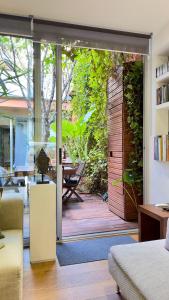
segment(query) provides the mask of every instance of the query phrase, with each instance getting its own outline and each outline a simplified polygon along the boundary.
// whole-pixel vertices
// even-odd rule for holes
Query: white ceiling
[[[34,15],[34,17],[58,21],[93,26],[113,29],[136,32],[149,33],[158,33],[169,21],[169,0],[94,0],[26,0],[0,0],[0,12],[19,15]]]

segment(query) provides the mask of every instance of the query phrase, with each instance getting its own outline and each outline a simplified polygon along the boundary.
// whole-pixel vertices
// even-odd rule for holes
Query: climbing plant
[[[124,64],[124,100],[126,104],[127,114],[127,121],[132,134],[132,146],[133,144],[132,150],[129,155],[129,159],[127,169],[131,176],[132,173],[132,178],[138,194],[140,197],[143,193],[143,65],[142,61],[136,61],[136,62]]]
[[[113,53],[107,51],[103,51],[91,49],[77,49],[76,56],[76,63],[74,69],[72,81],[73,94],[72,101],[72,111],[76,118],[79,118],[85,115],[88,111],[93,110],[93,112],[87,123],[87,126],[85,134],[88,135],[87,144],[86,175],[86,187],[90,192],[97,191],[107,191],[107,145],[108,141],[107,130],[107,82],[112,70]]]

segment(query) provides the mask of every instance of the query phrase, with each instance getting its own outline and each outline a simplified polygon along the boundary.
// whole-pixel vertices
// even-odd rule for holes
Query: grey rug
[[[98,239],[87,240],[83,240],[75,242],[70,242],[61,244],[57,244],[57,255],[60,266],[63,266],[83,263],[101,260],[105,260],[107,259],[109,250],[111,246],[125,244],[129,244],[137,242],[130,237],[128,236],[114,236],[116,237],[96,238]]]

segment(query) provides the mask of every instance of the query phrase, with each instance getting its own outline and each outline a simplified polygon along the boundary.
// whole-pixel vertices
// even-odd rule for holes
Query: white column
[[[30,186],[30,259],[31,263],[35,263],[39,262],[55,260],[56,258],[56,186],[54,183],[44,184],[39,184],[31,183]]]

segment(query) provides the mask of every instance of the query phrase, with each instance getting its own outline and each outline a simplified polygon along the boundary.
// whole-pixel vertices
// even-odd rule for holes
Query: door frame
[[[57,175],[56,192],[56,224],[57,240],[62,240],[62,48],[59,44],[56,47],[56,124],[57,128],[56,133],[56,171]]]
[[[56,67],[56,108],[55,106],[56,112],[56,172],[57,176],[56,183],[56,240],[62,240],[62,48],[60,45],[56,45],[55,49]],[[34,112],[34,118],[35,122],[34,127],[34,136],[36,142],[41,141],[42,132],[41,129],[42,125],[41,112],[41,43],[33,42],[34,54],[34,97],[35,101]]]

